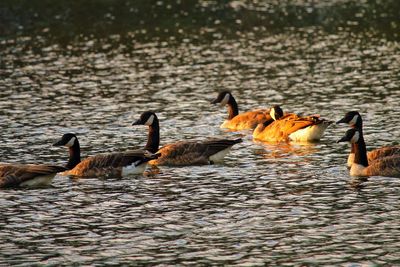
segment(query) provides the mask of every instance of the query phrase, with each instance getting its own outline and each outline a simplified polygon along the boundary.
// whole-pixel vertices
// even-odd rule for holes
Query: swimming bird
[[[381,158],[389,156],[400,155],[400,146],[386,146],[384,147],[378,148],[371,151],[367,152],[368,161],[370,162],[375,160]],[[359,129],[360,132],[363,132],[363,122],[362,117],[358,111],[351,111],[347,112],[343,118],[336,122],[338,124],[343,123],[348,123],[351,127]],[[355,146],[352,142],[351,147],[351,151],[349,154],[347,162],[347,166],[350,167],[354,161],[354,152],[355,154],[354,147]]]
[[[161,154],[158,159],[150,161],[150,164],[157,165],[183,166],[188,165],[198,165],[211,164],[222,161],[224,157],[230,150],[233,145],[242,142],[242,139],[236,139],[232,140],[226,139],[218,139],[203,141],[182,141],[166,145],[159,149],[160,136],[159,129],[159,121],[157,115],[153,112],[147,111],[142,113],[139,119],[131,125],[147,125],[149,129],[147,145],[143,148],[153,153]]]
[[[214,104],[220,103],[221,107],[227,105],[228,109],[228,118],[221,124],[220,128],[226,128],[234,130],[254,129],[258,124],[271,120],[269,113],[270,109],[259,109],[245,112],[239,114],[238,104],[237,103],[231,92],[227,91],[223,91],[218,94],[217,98],[210,102]]]
[[[306,142],[311,142],[320,140],[326,129],[331,123],[329,120],[321,119],[319,115],[314,115],[303,117],[297,115],[293,113],[290,113],[285,115],[279,105],[274,105],[270,111],[270,115],[274,122],[267,121],[258,125],[253,132],[253,138],[257,140],[272,142],[279,142],[293,140],[291,141]]]
[[[57,173],[66,170],[66,168],[61,166],[41,164],[20,164],[2,163],[0,166],[0,188],[21,186],[22,187],[31,187],[46,186],[50,184]]]
[[[363,133],[360,129],[356,128],[352,128],[347,130],[346,134],[339,140],[336,142],[343,142],[347,141],[354,145],[354,161],[350,169],[350,176],[379,176],[400,177],[400,156],[398,155],[383,157],[376,159],[371,162],[368,161],[366,149],[366,145],[364,140]]]
[[[110,153],[100,154],[88,157],[82,161],[80,157],[80,145],[78,139],[75,134],[68,133],[61,136],[63,137],[52,145],[57,146],[66,146],[69,150],[69,160],[66,166],[68,170],[62,173],[64,175],[69,175],[77,177],[121,177],[133,174],[139,174],[143,173],[149,161],[158,157],[157,155],[145,150],[134,150],[123,152]]]

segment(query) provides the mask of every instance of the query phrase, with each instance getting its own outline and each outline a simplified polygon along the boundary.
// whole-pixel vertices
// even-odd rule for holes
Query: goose
[[[85,178],[90,177],[92,178],[97,177],[112,177],[117,178],[129,175],[143,173],[149,161],[158,157],[158,155],[149,152],[145,150],[135,150],[124,152],[108,153],[91,156],[81,161],[80,154],[80,145],[78,139],[75,134],[68,133],[61,136],[63,137],[52,145],[57,146],[66,146],[69,150],[69,160],[66,166],[68,170],[62,173],[62,175],[69,175],[69,176]]]
[[[400,146],[387,146],[379,148],[378,148],[371,151],[367,152],[368,161],[370,162],[380,158],[395,155],[400,155]],[[357,111],[349,111],[351,112],[347,112],[343,118],[336,122],[336,124],[345,123],[349,124],[350,126],[354,128],[358,128],[362,133],[363,129],[363,123],[362,118],[359,112]],[[351,151],[349,154],[347,162],[347,166],[350,168],[354,161],[354,145],[352,142],[351,147]]]
[[[159,129],[159,121],[157,115],[153,112],[147,111],[142,113],[139,119],[131,124],[134,125],[147,125],[149,129],[148,134],[148,140],[145,149],[153,153],[161,154],[158,159],[152,161],[148,164],[159,165],[179,166],[192,165],[203,165],[221,162],[225,156],[230,150],[233,145],[242,142],[242,139],[228,140],[230,139],[217,139],[205,141],[181,141],[166,145],[159,149],[160,136]]]
[[[227,91],[223,91],[218,94],[217,98],[211,101],[212,104],[220,103],[221,107],[227,105],[228,109],[228,119],[223,122],[220,126],[220,128],[225,128],[233,130],[238,130],[253,129],[259,124],[271,120],[269,113],[269,109],[260,109],[249,111],[239,114],[238,104],[237,103],[231,92]]]
[[[0,188],[13,187],[37,187],[50,185],[54,178],[57,173],[66,170],[66,168],[61,166],[40,164],[20,164],[2,163],[0,166]]]
[[[354,161],[350,169],[350,176],[381,176],[400,177],[400,155],[396,155],[378,158],[371,162],[368,161],[366,149],[366,145],[364,140],[363,133],[360,129],[356,128],[352,128],[347,130],[346,134],[339,140],[336,142],[343,142],[347,141],[354,145]]]
[[[272,142],[279,142],[293,140],[291,141],[308,142],[319,141],[327,128],[331,123],[329,120],[321,119],[319,115],[314,115],[303,117],[301,117],[293,113],[290,113],[285,115],[279,105],[274,105],[270,111],[270,115],[273,121],[267,121],[258,125],[253,132],[253,138],[257,140]]]

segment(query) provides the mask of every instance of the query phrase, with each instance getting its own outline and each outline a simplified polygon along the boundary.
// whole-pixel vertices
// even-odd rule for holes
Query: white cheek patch
[[[275,110],[273,107],[270,112],[270,116],[271,116],[273,120],[276,120],[275,114]]]
[[[356,123],[358,119],[359,115],[355,115],[349,123],[349,125],[354,126]]]
[[[145,125],[149,126],[153,124],[154,119],[154,115],[151,115],[146,122]]]
[[[224,98],[222,99],[221,104],[222,106],[226,105],[229,101],[229,97],[230,98],[229,94],[226,94]]]
[[[351,139],[351,143],[355,143],[358,142],[359,138],[359,133],[357,130],[357,133],[356,131]]]
[[[69,142],[64,145],[67,147],[72,147],[74,145],[76,138],[77,137],[73,137],[68,141]]]

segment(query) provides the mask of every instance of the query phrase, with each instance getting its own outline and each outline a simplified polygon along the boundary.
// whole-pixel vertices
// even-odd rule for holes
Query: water
[[[345,165],[350,145],[335,143],[346,131],[346,126],[331,125],[319,144],[268,144],[252,141],[250,132],[231,132],[218,128],[227,115],[226,109],[208,103],[221,89],[232,90],[241,111],[279,104],[286,110],[306,114],[320,113],[325,119],[338,120],[349,110],[359,110],[364,118],[366,143],[369,149],[384,145],[399,144],[400,54],[398,36],[384,25],[399,25],[390,4],[382,20],[367,15],[386,7],[369,2],[337,1],[333,6],[324,0],[313,4],[299,1],[292,5],[275,3],[252,4],[235,1],[233,12],[226,6],[208,6],[204,3],[201,17],[214,22],[208,30],[195,23],[180,21],[182,28],[190,28],[190,33],[161,34],[145,24],[146,34],[131,28],[103,26],[97,35],[72,27],[67,15],[60,25],[30,26],[23,17],[16,19],[23,27],[14,35],[6,32],[0,43],[0,136],[1,162],[48,162],[65,164],[68,152],[50,145],[65,132],[76,132],[81,143],[83,156],[142,147],[146,141],[147,127],[130,125],[145,110],[155,110],[161,120],[161,144],[184,139],[205,139],[209,137],[243,138],[244,142],[234,147],[222,165],[149,168],[145,174],[121,179],[91,179],[73,180],[57,175],[51,187],[38,189],[9,189],[0,191],[0,265],[72,265],[246,265],[341,265],[345,266],[396,265],[400,260],[399,197],[400,180],[388,177],[372,177],[365,181],[350,177]],[[244,12],[257,15],[255,21],[229,27],[229,19],[237,20]],[[293,21],[292,16],[311,9],[311,16]],[[259,24],[269,19],[277,25],[276,29],[262,28]],[[348,16],[342,11],[355,9],[365,15]],[[71,38],[63,26],[82,33]],[[355,26],[341,27],[354,20],[359,22]],[[288,15],[279,16],[284,8]],[[116,20],[125,20],[115,13]]]

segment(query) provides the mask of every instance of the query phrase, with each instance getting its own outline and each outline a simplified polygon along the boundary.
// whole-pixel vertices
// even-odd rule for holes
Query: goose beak
[[[62,141],[62,139],[58,140],[57,142],[53,143],[53,146],[63,146],[64,145]]]
[[[349,141],[348,137],[347,136],[343,136],[342,138],[336,141],[336,143]]]
[[[131,124],[134,125],[142,125],[141,120],[139,119],[135,121]]]
[[[344,118],[343,118],[336,122],[336,124],[345,123],[347,123],[346,118],[345,116]]]
[[[214,99],[209,103],[214,104],[215,104],[219,103],[217,98],[215,99]]]

